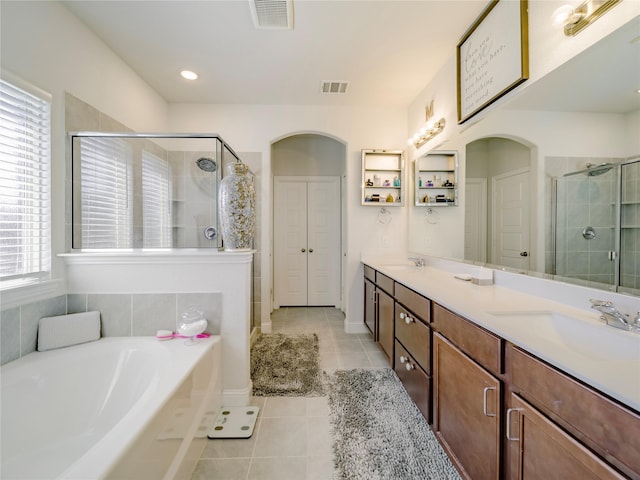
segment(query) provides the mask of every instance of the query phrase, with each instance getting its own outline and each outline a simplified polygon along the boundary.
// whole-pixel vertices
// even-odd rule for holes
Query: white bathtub
[[[2,480],[25,479],[74,479],[83,480],[108,478],[148,480],[188,478],[204,446],[207,429],[201,424],[204,417],[214,417],[220,407],[222,394],[220,373],[221,353],[220,337],[214,336],[193,346],[186,346],[181,338],[161,342],[152,337],[132,337],[104,338],[98,341],[52,351],[32,353],[1,367],[1,476]]]

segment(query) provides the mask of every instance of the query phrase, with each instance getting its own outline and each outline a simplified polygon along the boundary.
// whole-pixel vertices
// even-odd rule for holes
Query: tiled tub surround
[[[156,480],[162,478],[188,479],[205,444],[207,425],[220,409],[222,392],[221,371],[221,344],[219,336],[213,336],[189,347],[179,340],[161,342],[151,337],[104,338],[83,344],[29,355],[2,367],[1,477],[9,479],[32,478],[107,479],[133,478],[143,480]]]
[[[640,298],[494,270],[495,285],[481,286],[454,278],[454,274],[462,273],[475,274],[478,268],[468,264],[427,257],[427,266],[421,271],[405,260],[396,261],[374,257],[362,259],[364,263],[457,314],[490,331],[635,410],[640,412],[640,335],[606,326],[600,321],[598,312],[589,309],[589,298],[612,301],[621,311],[633,313],[640,310]],[[537,329],[533,319],[530,323],[509,321],[519,312],[552,312],[577,319],[577,323],[584,322],[584,329],[576,327],[574,332],[567,332],[567,337],[558,334],[556,338],[542,338],[536,334]],[[600,352],[594,351],[590,354],[579,354],[572,346],[586,341],[598,343],[597,332],[605,331],[613,337],[618,338],[621,346],[637,343],[637,350],[624,360],[603,358]],[[500,312],[514,312],[511,316]]]
[[[203,312],[208,321],[207,333],[220,334],[221,325],[222,297],[221,293],[151,293],[149,294],[73,294],[63,295],[2,311],[0,315],[1,351],[1,363],[4,364],[28,354],[36,350],[38,325],[39,319],[43,317],[99,310],[101,315],[101,336],[106,337],[139,336],[154,336],[160,329],[176,331],[180,313],[190,305],[197,305]]]
[[[252,389],[249,368],[250,323],[253,252],[223,252],[206,249],[176,249],[165,251],[102,252],[62,254],[67,268],[67,293],[86,295],[89,302],[95,294],[110,294],[117,295],[123,292],[134,295],[172,294],[189,295],[195,292],[218,294],[220,298],[218,313],[219,329],[223,345],[222,373],[223,385],[223,402],[225,406],[239,406],[248,405]],[[148,328],[154,333],[156,329],[154,325]],[[132,329],[140,327],[134,322]],[[127,328],[122,325],[113,328]],[[206,316],[208,307],[204,307]]]

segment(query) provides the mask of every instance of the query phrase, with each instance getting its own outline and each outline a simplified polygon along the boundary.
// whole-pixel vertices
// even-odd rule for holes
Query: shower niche
[[[72,175],[72,248],[85,250],[98,249],[134,249],[221,248],[222,243],[219,226],[217,195],[223,169],[226,164],[239,161],[237,154],[216,134],[165,134],[74,132],[69,134]]]

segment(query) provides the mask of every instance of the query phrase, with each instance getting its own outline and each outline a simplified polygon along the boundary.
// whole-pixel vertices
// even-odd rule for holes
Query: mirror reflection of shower
[[[604,284],[612,285],[613,290],[638,294],[640,289],[640,171],[640,158],[618,162],[588,163],[584,168],[569,172],[555,178],[555,193],[553,198],[554,236],[553,273],[566,279],[592,286]]]

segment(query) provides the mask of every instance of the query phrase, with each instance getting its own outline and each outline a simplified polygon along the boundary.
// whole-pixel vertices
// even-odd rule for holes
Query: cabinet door
[[[464,477],[475,480],[499,479],[500,453],[500,409],[501,387],[499,380],[494,377],[455,347],[439,334],[434,334],[434,430],[452,460]]]
[[[390,360],[390,363],[393,363],[394,332],[394,299],[383,291],[377,288],[378,312],[378,323],[377,327],[378,335],[378,343],[384,352]]]
[[[507,478],[515,480],[558,480],[573,479],[588,480],[621,479],[625,478],[603,462],[589,450],[580,444],[530,405],[513,393],[510,400],[511,406],[507,412]]]
[[[372,282],[365,278],[364,283],[364,323],[372,335],[374,340],[377,340],[376,333],[376,295],[375,286]]]

